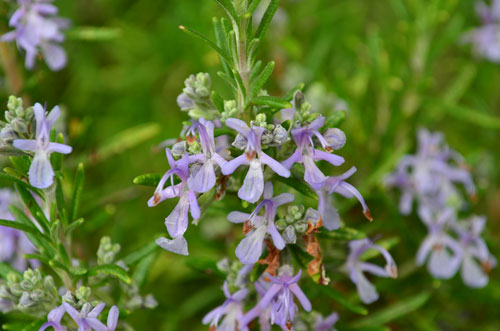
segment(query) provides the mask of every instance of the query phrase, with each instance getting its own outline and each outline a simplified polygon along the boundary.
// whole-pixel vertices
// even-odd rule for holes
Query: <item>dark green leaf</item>
[[[101,265],[95,266],[89,269],[88,274],[88,276],[94,276],[102,273],[103,274],[111,275],[116,277],[128,284],[130,284],[131,280],[131,279],[126,271],[121,267],[117,265],[111,264],[104,264],[106,265]]]
[[[31,159],[27,156],[10,156],[9,159],[14,167],[18,170],[25,175],[28,173],[31,163]]]
[[[335,112],[326,119],[324,127],[325,129],[328,128],[332,128],[339,127],[345,119],[346,117],[346,113],[343,111],[339,111]]]
[[[63,154],[59,153],[53,153],[51,156],[51,162],[55,171],[59,171],[62,167],[63,158]],[[62,144],[64,144],[64,136],[60,133],[57,137],[56,142]]]
[[[129,266],[134,264],[158,250],[159,246],[156,244],[156,240],[151,242],[138,250],[135,250],[124,258],[122,259],[125,264],[125,265]]]
[[[136,176],[138,177],[134,178],[133,183],[137,185],[149,186],[156,187],[160,181],[163,175],[161,174],[143,174],[145,175]]]
[[[217,3],[225,10],[228,15],[235,23],[239,21],[238,16],[238,15],[235,8],[230,0],[216,0]]]
[[[38,229],[33,226],[29,226],[25,224],[15,221],[6,220],[0,219],[0,226],[10,227],[11,228],[23,231],[23,232],[30,233],[34,235],[41,235],[41,234]]]
[[[221,97],[216,91],[212,91],[211,96],[212,101],[215,105],[219,112],[222,113],[224,112],[224,101]]]
[[[63,224],[67,225],[68,224],[67,213],[66,204],[62,188],[62,184],[60,178],[57,176],[55,176],[56,188],[56,199],[57,209],[59,212],[59,216],[63,222]]]
[[[268,106],[272,108],[278,109],[282,109],[291,108],[292,104],[289,102],[280,98],[272,96],[258,96],[252,100],[252,103],[256,105]]]
[[[43,229],[45,233],[49,233],[50,227],[49,221],[46,217],[43,211],[36,201],[31,193],[22,185],[16,183],[16,187],[23,201],[26,206],[30,211],[33,216],[38,222]]]
[[[152,263],[154,262],[156,255],[157,254],[151,254],[141,259],[134,271],[132,278],[139,287],[142,287],[146,279]]]
[[[275,65],[274,61],[270,61],[258,76],[252,86],[250,94],[250,98],[253,98],[258,95],[258,94],[264,86],[272,74]]]
[[[271,0],[264,14],[255,34],[255,38],[262,40],[265,35],[270,24],[279,5],[279,0]]]
[[[72,198],[68,214],[68,223],[72,222],[76,219],[83,189],[84,181],[84,166],[81,162],[78,166],[76,173],[73,187],[73,191]]]
[[[259,4],[260,4],[261,0],[253,0],[250,5],[248,9],[248,13],[250,14],[254,14],[253,13]]]
[[[21,273],[8,264],[3,262],[0,262],[0,277],[4,279],[6,279],[8,274],[10,273],[14,273],[18,275],[21,275]]]
[[[186,265],[198,271],[209,274],[218,276],[219,277],[224,278],[226,275],[218,269],[216,260],[207,257],[195,256],[188,256],[185,261]]]
[[[197,37],[203,41],[211,48],[216,52],[225,60],[229,63],[231,63],[231,60],[227,54],[218,46],[216,44],[200,33],[194,30],[188,28],[184,26],[179,26],[180,29],[192,35]]]

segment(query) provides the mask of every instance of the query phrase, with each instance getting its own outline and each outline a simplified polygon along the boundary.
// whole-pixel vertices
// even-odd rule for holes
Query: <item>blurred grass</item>
[[[322,313],[337,309],[342,317],[339,329],[370,324],[370,318],[382,319],[413,297],[415,309],[389,322],[392,330],[497,330],[499,325],[500,280],[498,268],[492,271],[490,286],[480,290],[467,289],[458,277],[446,282],[432,280],[425,270],[413,268],[413,257],[425,231],[415,216],[403,217],[397,213],[398,193],[385,192],[379,181],[405,151],[414,149],[416,129],[421,126],[444,132],[450,145],[466,157],[479,187],[480,200],[470,208],[476,213],[487,213],[489,222],[486,238],[494,254],[500,249],[500,188],[498,143],[500,139],[500,67],[473,57],[469,48],[459,44],[460,34],[478,24],[471,1],[449,0],[379,0],[283,0],[280,14],[262,52],[264,58],[277,61],[270,92],[278,93],[282,87],[317,81],[346,101],[350,108],[342,128],[347,132],[348,144],[341,152],[348,166],[357,165],[359,172],[351,179],[363,192],[375,219],[370,225],[365,222],[356,204],[346,203],[344,217],[348,225],[370,233],[383,233],[386,239],[395,236],[401,239],[393,252],[402,272],[398,281],[382,280],[377,283],[382,300],[367,307],[371,314],[362,319],[333,302],[315,302]],[[67,162],[76,166],[78,159],[87,160],[85,192],[82,209],[89,224],[79,229],[81,256],[94,256],[100,236],[109,233],[126,254],[149,243],[157,234],[165,231],[163,221],[174,202],[150,209],[145,205],[153,189],[133,186],[132,179],[143,173],[162,173],[168,168],[163,152],[153,153],[153,146],[164,139],[175,137],[186,117],[178,109],[175,100],[189,74],[203,71],[211,73],[215,85],[224,97],[224,83],[215,75],[219,64],[216,55],[199,42],[177,30],[180,23],[202,32],[210,29],[212,16],[222,16],[222,11],[211,0],[76,0],[56,2],[63,16],[70,17],[75,24],[65,46],[69,54],[69,66],[60,73],[51,73],[41,64],[36,72],[26,72],[26,93],[34,100],[66,108],[70,142],[77,152]],[[216,276],[189,268],[184,257],[162,252],[151,268],[144,293],[153,292],[160,306],[153,311],[139,311],[129,318],[138,331],[144,324],[160,330],[207,330],[199,324],[203,314],[221,301],[220,280]],[[229,230],[221,214],[214,213],[201,220],[199,227],[192,226],[187,234],[191,255],[213,260],[233,255],[234,247],[225,246],[240,236],[238,229]],[[115,152],[107,158],[96,157],[112,139],[130,127],[147,127],[145,140],[137,146],[113,146]],[[344,278],[332,274],[337,290],[353,292],[355,287]],[[1,100],[6,100],[8,92],[2,83]],[[422,293],[432,295],[422,306],[424,298]],[[99,212],[91,211],[96,205],[101,207]]]

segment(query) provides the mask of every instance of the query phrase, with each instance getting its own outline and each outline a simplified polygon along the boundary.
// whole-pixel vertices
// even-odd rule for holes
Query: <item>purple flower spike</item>
[[[199,121],[195,121],[189,132],[198,132],[203,151],[203,153],[201,154],[190,156],[190,162],[200,162],[202,165],[198,171],[190,174],[188,181],[188,186],[196,192],[204,193],[210,190],[216,183],[216,178],[214,166],[216,164],[221,167],[228,162],[216,152],[216,148],[214,136],[214,124],[201,118]]]
[[[50,4],[51,0],[18,0],[20,8],[16,10],[10,19],[9,26],[13,27],[15,30],[5,34],[1,37],[1,41],[11,41],[16,40],[18,46],[26,52],[25,66],[29,69],[33,69],[37,55],[41,52],[50,69],[56,72],[65,66],[67,61],[66,54],[63,48],[57,44],[64,42],[64,36],[60,30],[67,28],[69,24],[67,20],[56,17],[58,10],[54,5]]]
[[[359,240],[354,240],[349,243],[350,252],[345,266],[349,274],[351,281],[356,284],[358,293],[361,299],[365,304],[369,304],[377,300],[379,296],[373,284],[371,284],[363,273],[367,272],[380,277],[386,277],[397,278],[397,267],[393,259],[388,251],[382,247],[373,243],[369,238]],[[380,252],[386,261],[385,269],[379,266],[371,263],[365,262],[360,259],[363,253],[370,249],[374,249]]]
[[[332,148],[328,142],[318,130],[323,126],[325,120],[324,116],[320,116],[305,127],[297,128],[292,130],[292,135],[298,149],[286,160],[282,163],[288,170],[296,163],[302,163],[305,168],[305,181],[310,184],[313,188],[317,190],[321,189],[326,182],[327,178],[316,165],[314,161],[324,160],[335,166],[339,166],[344,163],[344,159],[340,156],[329,153]],[[313,136],[316,136],[320,142],[322,146],[327,152],[314,148],[313,140]]]
[[[338,320],[339,319],[339,315],[335,312],[324,318],[322,316],[318,316],[316,320],[315,327],[315,331],[333,331],[335,330],[334,326]]]
[[[65,307],[61,305],[51,310],[48,315],[48,321],[41,326],[39,330],[39,331],[43,331],[50,327],[51,327],[55,330],[53,331],[63,331],[66,329],[61,325],[61,321],[63,317],[66,312]]]
[[[285,243],[282,237],[276,228],[274,222],[278,207],[294,200],[293,194],[284,193],[277,196],[273,197],[273,187],[271,182],[267,182],[264,192],[264,199],[259,203],[254,211],[250,214],[235,211],[228,214],[228,220],[233,223],[242,223],[249,221],[252,229],[240,243],[236,249],[236,254],[242,263],[247,264],[253,264],[257,262],[262,254],[264,240],[267,234],[270,235],[276,248],[281,250],[285,247]],[[257,214],[264,206],[265,210],[264,217]]]
[[[238,196],[243,200],[253,203],[257,202],[263,193],[264,187],[264,182],[263,165],[267,165],[277,174],[283,177],[290,177],[290,172],[285,167],[262,151],[261,146],[261,139],[264,129],[260,127],[251,127],[250,129],[246,123],[238,119],[232,118],[226,120],[226,125],[231,128],[239,132],[246,140],[246,144],[245,153],[226,163],[221,167],[223,175],[230,175],[239,167],[243,165],[249,165],[249,169],[242,185],[238,192]]]
[[[50,154],[54,152],[65,154],[71,153],[72,149],[70,146],[62,144],[50,142],[50,132],[55,122],[61,113],[58,106],[54,107],[48,116],[45,115],[45,110],[38,102],[34,107],[34,111],[36,122],[36,140],[17,139],[13,141],[13,146],[21,150],[26,151],[34,152],[35,154],[28,173],[30,184],[35,187],[43,189],[49,187],[53,182],[54,172],[50,160]]]
[[[279,277],[273,277],[267,274],[272,284],[266,291],[259,303],[241,318],[239,325],[246,326],[254,319],[270,308],[270,314],[271,324],[279,325],[283,330],[287,330],[291,329],[295,318],[295,314],[298,309],[294,301],[294,297],[298,300],[305,311],[311,311],[312,307],[310,302],[297,284],[301,275],[301,270],[297,275],[293,276],[291,267],[286,265],[281,268]]]
[[[500,0],[493,0],[491,7],[490,7],[481,1],[476,3],[476,11],[479,17],[481,18],[483,25],[465,34],[463,38],[464,42],[471,43],[476,54],[492,62],[500,63]]]
[[[106,305],[104,303],[100,303],[92,309],[91,305],[89,303],[85,303],[82,308],[80,312],[79,312],[72,306],[69,303],[63,302],[63,305],[66,311],[71,317],[78,326],[80,331],[89,331],[93,330],[98,331],[107,331],[107,327],[100,321],[98,319],[99,314],[100,314]]]
[[[167,158],[171,169],[167,171],[160,181],[153,196],[148,202],[148,206],[152,207],[167,199],[179,197],[179,201],[175,208],[165,220],[165,224],[169,233],[173,240],[162,238],[157,240],[158,245],[165,249],[178,254],[188,255],[187,244],[183,236],[188,226],[188,212],[190,212],[192,217],[197,220],[200,216],[200,210],[195,192],[189,188],[188,184],[189,172],[189,165],[190,161],[187,153],[179,160],[175,161],[170,150],[167,147],[166,152]],[[179,177],[182,183],[174,185],[173,178],[175,176]],[[172,184],[166,188],[163,187],[169,178]]]
[[[419,216],[428,228],[429,233],[422,243],[417,253],[416,261],[417,265],[422,266],[430,255],[427,267],[430,274],[437,278],[448,279],[454,276],[460,265],[462,254],[462,250],[459,243],[445,232],[446,227],[455,221],[455,211],[450,208],[444,210],[438,213],[432,212],[429,208],[421,207],[419,210]]]
[[[462,258],[461,275],[464,282],[467,286],[474,288],[481,288],[487,285],[489,280],[488,273],[490,270],[496,266],[496,260],[489,251],[485,242],[480,236],[484,228],[486,221],[486,217],[474,216],[467,220],[453,224],[455,230],[459,236],[463,254]]]
[[[363,207],[363,212],[366,218],[371,221],[373,220],[370,211],[361,194],[355,187],[344,181],[353,175],[357,170],[354,166],[350,170],[339,176],[331,176],[327,178],[324,186],[321,190],[317,190],[316,192],[318,196],[318,210],[321,214],[324,227],[329,230],[337,230],[340,226],[340,217],[336,208],[332,204],[330,195],[333,193],[337,193],[347,198],[356,197]]]
[[[243,317],[243,301],[249,291],[245,288],[241,289],[231,295],[226,281],[223,287],[223,289],[226,299],[222,305],[212,310],[203,318],[202,323],[205,324],[210,324],[211,327],[215,327],[217,330],[224,331],[232,331],[236,330],[247,331],[248,329],[246,326],[242,327],[238,327],[238,321]]]

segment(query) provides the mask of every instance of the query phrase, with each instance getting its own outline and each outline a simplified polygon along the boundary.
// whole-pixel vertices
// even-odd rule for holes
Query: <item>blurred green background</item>
[[[444,132],[450,145],[465,156],[479,189],[479,199],[470,212],[488,215],[488,228],[484,236],[495,256],[500,246],[500,148],[500,66],[475,58],[469,47],[459,42],[463,33],[479,24],[472,0],[283,0],[261,54],[261,58],[278,62],[269,91],[275,96],[302,81],[314,97],[308,100],[315,108],[330,107],[337,96],[348,104],[348,116],[342,127],[349,139],[341,153],[348,166],[355,165],[359,171],[351,180],[363,193],[375,219],[370,225],[364,220],[357,204],[351,201],[340,204],[345,222],[372,235],[383,234],[385,238],[399,238],[399,242],[391,251],[399,265],[401,277],[397,280],[376,280],[382,299],[368,307],[368,318],[353,314],[334,301],[317,301],[312,304],[324,314],[336,309],[340,314],[339,329],[377,325],[377,318],[384,318],[383,310],[404,303],[404,310],[386,325],[393,330],[500,330],[500,285],[498,268],[492,271],[490,285],[480,290],[467,289],[458,276],[449,281],[433,280],[424,268],[415,268],[413,261],[418,245],[425,235],[425,229],[415,216],[403,217],[397,211],[399,192],[387,192],[380,183],[384,175],[390,172],[403,154],[415,150],[415,132],[420,126]],[[188,74],[204,71],[212,75],[214,87],[224,96],[229,96],[226,86],[215,74],[219,69],[218,57],[204,45],[178,30],[180,24],[205,32],[211,30],[211,17],[224,15],[213,0],[75,0],[57,2],[62,15],[74,21],[65,46],[69,56],[69,64],[62,72],[52,73],[40,61],[33,72],[22,70],[26,83],[23,93],[35,101],[65,107],[69,140],[75,151],[66,162],[74,168],[81,159],[86,161],[86,183],[82,211],[88,222],[76,235],[80,257],[94,259],[100,236],[108,234],[128,253],[152,241],[156,235],[165,231],[163,220],[173,206],[172,201],[150,209],[145,204],[153,189],[133,186],[132,179],[142,173],[163,173],[168,167],[164,154],[153,149],[158,142],[177,136],[187,115],[180,112],[175,101]],[[138,330],[207,330],[200,322],[203,314],[222,302],[221,279],[198,268],[205,261],[217,260],[225,256],[234,257],[234,243],[241,235],[239,229],[232,227],[219,215],[208,214],[197,227],[191,226],[187,234],[191,256],[187,258],[161,251],[151,267],[143,293],[153,292],[160,305],[155,309],[138,311],[127,319]],[[334,287],[358,301],[354,285],[344,276],[330,274]],[[83,32],[83,27],[101,27],[107,35],[96,38]],[[1,80],[1,103],[5,105],[10,92],[6,82]],[[424,305],[410,301],[423,293],[432,295]],[[1,18],[2,29],[6,30],[7,18]],[[132,137],[137,143],[128,144],[124,137]]]

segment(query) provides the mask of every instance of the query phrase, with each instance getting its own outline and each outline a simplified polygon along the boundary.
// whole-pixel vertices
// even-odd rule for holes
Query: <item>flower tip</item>
[[[398,272],[397,267],[393,264],[389,264],[391,265],[387,265],[385,268],[391,278],[395,278],[394,279],[398,277]]]
[[[179,25],[179,29],[183,31],[185,30],[185,27],[183,25]]]
[[[365,209],[367,210],[363,211],[364,216],[371,222],[373,221],[373,218],[369,209]]]

